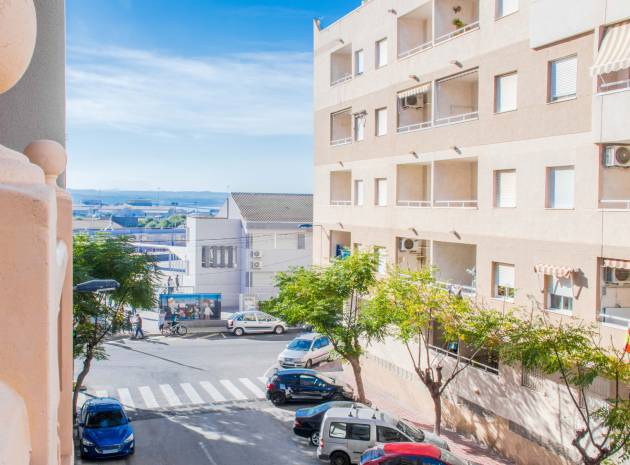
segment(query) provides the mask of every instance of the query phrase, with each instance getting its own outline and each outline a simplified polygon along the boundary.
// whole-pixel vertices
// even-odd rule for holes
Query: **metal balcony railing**
[[[618,326],[625,329],[629,327],[630,323],[630,307],[625,308],[602,308],[598,316],[598,320],[602,323]],[[626,315],[619,314],[624,311],[628,314]],[[614,311],[617,314],[613,314]]]
[[[440,288],[456,294],[461,292],[461,296],[476,296],[476,288],[471,286],[457,284],[441,281],[436,281],[436,285]]]
[[[607,199],[603,200],[600,200],[600,205],[601,203],[603,209],[630,209],[630,199],[618,200]]]
[[[431,207],[431,201],[427,200],[398,200],[397,202],[397,206],[415,207],[419,207],[426,208]]]
[[[330,205],[335,206],[346,206],[351,205],[351,200],[330,200]]]
[[[331,81],[331,86],[335,86],[342,83],[346,82],[352,79],[352,75],[351,72],[340,77],[335,80]]]
[[[332,146],[336,146],[348,144],[352,143],[352,137],[349,137],[340,139],[332,140],[331,139],[330,145]]]
[[[436,119],[434,125],[436,126],[440,126],[457,123],[474,119],[478,119],[478,111],[473,111],[475,112],[471,112],[452,116],[440,118]]]
[[[434,200],[434,207],[458,208],[478,208],[478,200]]]
[[[607,83],[599,83],[599,93],[605,93],[610,92],[630,89],[630,79]]]
[[[479,22],[478,20],[474,22],[456,30],[446,34],[440,36],[433,41],[434,44],[438,44],[446,41],[465,33],[479,28]]]
[[[399,52],[398,57],[399,59],[403,59],[413,55],[427,49],[432,48],[434,44],[432,40],[428,42],[424,43],[405,51]]]
[[[431,121],[425,121],[427,122],[416,123],[399,127],[397,128],[397,132],[400,133],[404,133],[416,131],[429,128],[433,126],[433,122]]]
[[[480,362],[475,361],[445,349],[431,345],[429,345],[429,348],[439,353],[452,358],[457,359],[459,358],[463,364],[470,364],[470,366],[474,367],[493,374],[498,375],[500,370],[496,367],[484,364]]]

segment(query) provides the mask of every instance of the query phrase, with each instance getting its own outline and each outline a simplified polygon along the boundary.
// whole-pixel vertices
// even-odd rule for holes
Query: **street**
[[[217,333],[201,336],[191,334],[184,338],[155,336],[142,340],[120,339],[105,344],[110,359],[95,362],[86,380],[87,389],[81,400],[93,396],[109,396],[117,398],[126,406],[135,432],[136,453],[124,459],[110,459],[107,463],[167,465],[178,464],[196,465],[253,464],[258,465],[277,464],[306,465],[319,463],[315,456],[315,449],[292,433],[293,411],[299,406],[290,405],[277,408],[264,398],[265,381],[275,365],[276,356],[296,334],[244,336],[240,338]],[[77,463],[88,463],[77,457]]]

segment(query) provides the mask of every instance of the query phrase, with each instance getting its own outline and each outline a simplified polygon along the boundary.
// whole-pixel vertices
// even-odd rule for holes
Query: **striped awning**
[[[401,99],[411,96],[425,93],[429,92],[431,88],[431,83],[427,83],[420,86],[415,87],[402,92],[398,93],[398,98]]]
[[[596,60],[594,64],[591,68],[591,75],[593,76],[620,70],[626,68],[630,67],[630,22],[624,23],[608,27],[603,40]]]
[[[575,268],[568,267],[543,264],[538,264],[534,266],[534,271],[539,274],[548,275],[554,276],[558,278],[570,278],[572,274],[579,272],[579,269]]]
[[[620,269],[625,269],[630,270],[630,261],[625,260],[611,259],[604,259],[603,261],[603,265],[604,267]]]

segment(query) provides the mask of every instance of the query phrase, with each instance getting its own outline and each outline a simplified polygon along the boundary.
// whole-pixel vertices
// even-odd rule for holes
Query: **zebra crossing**
[[[214,381],[204,380],[193,382],[185,382],[169,384],[159,384],[155,386],[118,387],[110,389],[89,389],[79,395],[79,406],[87,400],[96,397],[112,397],[117,399],[124,405],[126,409],[133,410],[145,409],[152,410],[164,408],[175,408],[205,404],[214,404],[238,401],[251,401],[265,399],[264,386],[267,380],[265,376],[253,379],[242,377],[234,380],[222,379]]]

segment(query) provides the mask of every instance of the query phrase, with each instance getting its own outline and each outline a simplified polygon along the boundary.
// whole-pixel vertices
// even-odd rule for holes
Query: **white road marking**
[[[135,408],[135,405],[130,393],[129,389],[125,388],[119,388],[118,391],[119,398],[122,404],[127,407],[131,408]]]
[[[258,379],[261,383],[266,384],[267,384],[268,377],[262,376],[260,377],[258,377]]]
[[[181,383],[180,385],[182,389],[186,394],[193,404],[200,404],[204,403],[203,399],[201,397],[190,383]]]
[[[147,408],[158,408],[159,406],[151,390],[148,386],[142,386],[138,388],[138,389],[143,399],[144,403]]]
[[[215,402],[222,402],[226,401],[226,398],[209,382],[205,381],[202,381],[199,383],[202,387],[212,398]]]
[[[96,392],[95,390],[95,395],[100,398],[103,398],[108,397],[108,391],[106,390],[97,390]]]
[[[239,378],[239,381],[250,391],[257,397],[260,398],[265,398],[265,394],[263,393],[261,389],[258,388],[252,381],[247,378]]]
[[[181,406],[182,403],[170,385],[166,384],[159,385],[162,392],[166,398],[170,406],[174,407]]]
[[[220,382],[230,393],[236,400],[246,400],[247,398],[231,381],[227,380],[220,380]]]
[[[199,442],[199,445],[201,449],[202,449],[208,460],[211,465],[217,465],[216,461],[213,458],[210,454],[206,447],[206,446],[203,442]]]

